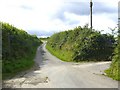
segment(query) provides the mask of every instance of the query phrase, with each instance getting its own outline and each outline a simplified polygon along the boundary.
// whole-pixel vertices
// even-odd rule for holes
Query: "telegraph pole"
[[[90,0],[90,27],[92,30],[92,8],[93,4],[92,0]]]

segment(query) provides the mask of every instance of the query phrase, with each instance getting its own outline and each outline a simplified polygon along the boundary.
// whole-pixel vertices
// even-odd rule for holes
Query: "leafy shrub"
[[[116,80],[119,80],[120,82],[120,34],[118,37],[118,42],[117,46],[114,51],[114,57],[112,59],[112,63],[109,69],[105,70],[105,71],[109,77],[111,77]]]
[[[33,59],[34,59],[37,47],[41,44],[41,41],[37,38],[38,37],[34,35],[30,35],[26,32],[24,30],[18,29],[17,28],[13,26],[8,24],[9,23],[4,23],[0,22],[1,25],[2,23],[2,64],[3,62],[2,67],[3,67],[2,69],[3,77],[5,77],[10,76],[10,75],[26,69],[27,68],[33,65],[34,64]]]
[[[91,34],[84,40],[82,45],[80,44],[81,46],[78,45],[78,46],[77,50],[79,51],[75,51],[75,55],[74,60],[95,60],[99,61],[104,60],[111,60],[112,55],[114,48],[114,43],[115,41],[113,36],[105,34],[101,34],[97,33],[95,34]]]
[[[60,32],[55,34],[50,37],[47,43],[47,47],[51,48],[50,52],[51,51],[55,53],[53,54],[58,53],[60,54],[56,56],[61,56],[60,59],[61,57],[62,59],[62,54],[65,52],[69,53],[70,51],[70,54],[63,54],[71,60],[66,60],[64,57],[63,60],[68,61],[83,61],[88,60],[86,61],[91,60],[97,61],[106,60],[111,60],[112,56],[113,56],[113,52],[115,45],[115,40],[113,36],[108,34],[101,34],[101,33],[94,30],[92,30],[87,27],[83,27],[83,28],[79,26],[79,27],[74,28],[76,29]],[[60,53],[61,52],[63,53]]]

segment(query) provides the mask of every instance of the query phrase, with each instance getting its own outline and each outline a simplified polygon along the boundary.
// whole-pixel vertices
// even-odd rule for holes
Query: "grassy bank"
[[[77,27],[72,30],[65,31],[53,34],[47,41],[47,43],[46,48],[54,55],[64,61],[74,61],[78,62],[91,61],[107,61],[111,60],[112,54],[114,50],[115,44],[114,45],[115,40],[113,36],[109,34],[101,34],[101,33],[94,30],[92,30],[87,27],[83,27],[83,28],[79,26],[80,27]]]
[[[109,69],[105,70],[105,71],[107,75],[108,76],[116,80],[119,80],[120,82],[120,36],[118,36],[118,44],[114,52],[115,55],[114,56],[112,60],[112,63]]]
[[[2,60],[0,60],[0,83],[2,80]]]
[[[25,31],[21,29],[19,29],[7,23],[0,22],[0,23],[2,26],[2,73],[3,79],[5,79],[13,76],[22,71],[26,70],[30,68],[34,65],[34,60],[36,52],[37,47],[41,44],[41,42],[37,37],[36,35],[31,35],[29,34]]]
[[[46,46],[47,50],[52,54],[58,58],[64,61],[70,62],[71,61],[72,61],[71,57],[72,59],[72,55],[73,53],[69,51],[57,50],[54,49],[47,45]]]
[[[58,50],[60,51],[56,50],[54,50],[54,49],[47,45],[46,44],[46,48],[50,53],[58,58],[63,61],[68,62],[77,62],[73,60],[72,61],[73,52],[67,51]],[[83,61],[76,61],[81,63],[92,62],[101,62],[99,61],[94,60],[90,61],[87,60]]]
[[[27,56],[20,59],[14,60],[16,59],[12,60],[6,60],[6,61],[2,63],[2,68],[3,66],[2,70],[3,74],[2,72],[2,79],[5,79],[10,78],[18,74],[22,71],[28,70],[29,69],[33,67],[35,63],[34,60],[36,53],[36,49],[33,50],[35,51],[31,54],[30,54]]]
[[[119,72],[120,66],[119,67],[120,63],[119,64],[118,66],[118,62],[115,62],[114,65],[113,63],[109,69],[105,70],[105,72],[109,78],[110,77],[113,78],[115,80],[119,80],[120,82],[120,70]]]

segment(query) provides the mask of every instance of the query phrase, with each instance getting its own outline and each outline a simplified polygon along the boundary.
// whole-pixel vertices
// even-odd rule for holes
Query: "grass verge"
[[[56,50],[47,45],[46,44],[46,48],[50,53],[58,58],[63,61],[70,62],[78,62],[82,63],[91,62],[104,62],[101,60],[102,61],[90,60],[78,60],[80,61],[76,60],[72,60],[73,53],[69,51],[61,50]]]
[[[69,62],[73,60],[71,60],[72,56],[73,53],[69,51],[57,50],[54,49],[47,45],[46,46],[47,50],[52,54],[63,61]]]
[[[35,63],[34,60],[35,55],[36,53],[36,49],[38,48],[34,49],[33,53],[29,55],[18,60],[13,60],[15,59],[11,60],[4,60],[4,62],[2,64],[2,78],[3,80],[6,79],[10,78],[16,75],[21,72],[29,69],[33,67]]]
[[[113,78],[115,80],[116,80],[120,81],[120,70],[119,72],[120,67],[118,63],[118,62],[113,63],[115,64],[111,64],[111,67],[109,69],[105,70],[105,72],[109,78],[110,77]]]

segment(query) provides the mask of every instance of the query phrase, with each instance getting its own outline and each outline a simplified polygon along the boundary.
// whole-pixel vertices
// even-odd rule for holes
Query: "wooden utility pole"
[[[93,4],[92,0],[90,0],[90,27],[92,30],[92,8]]]

